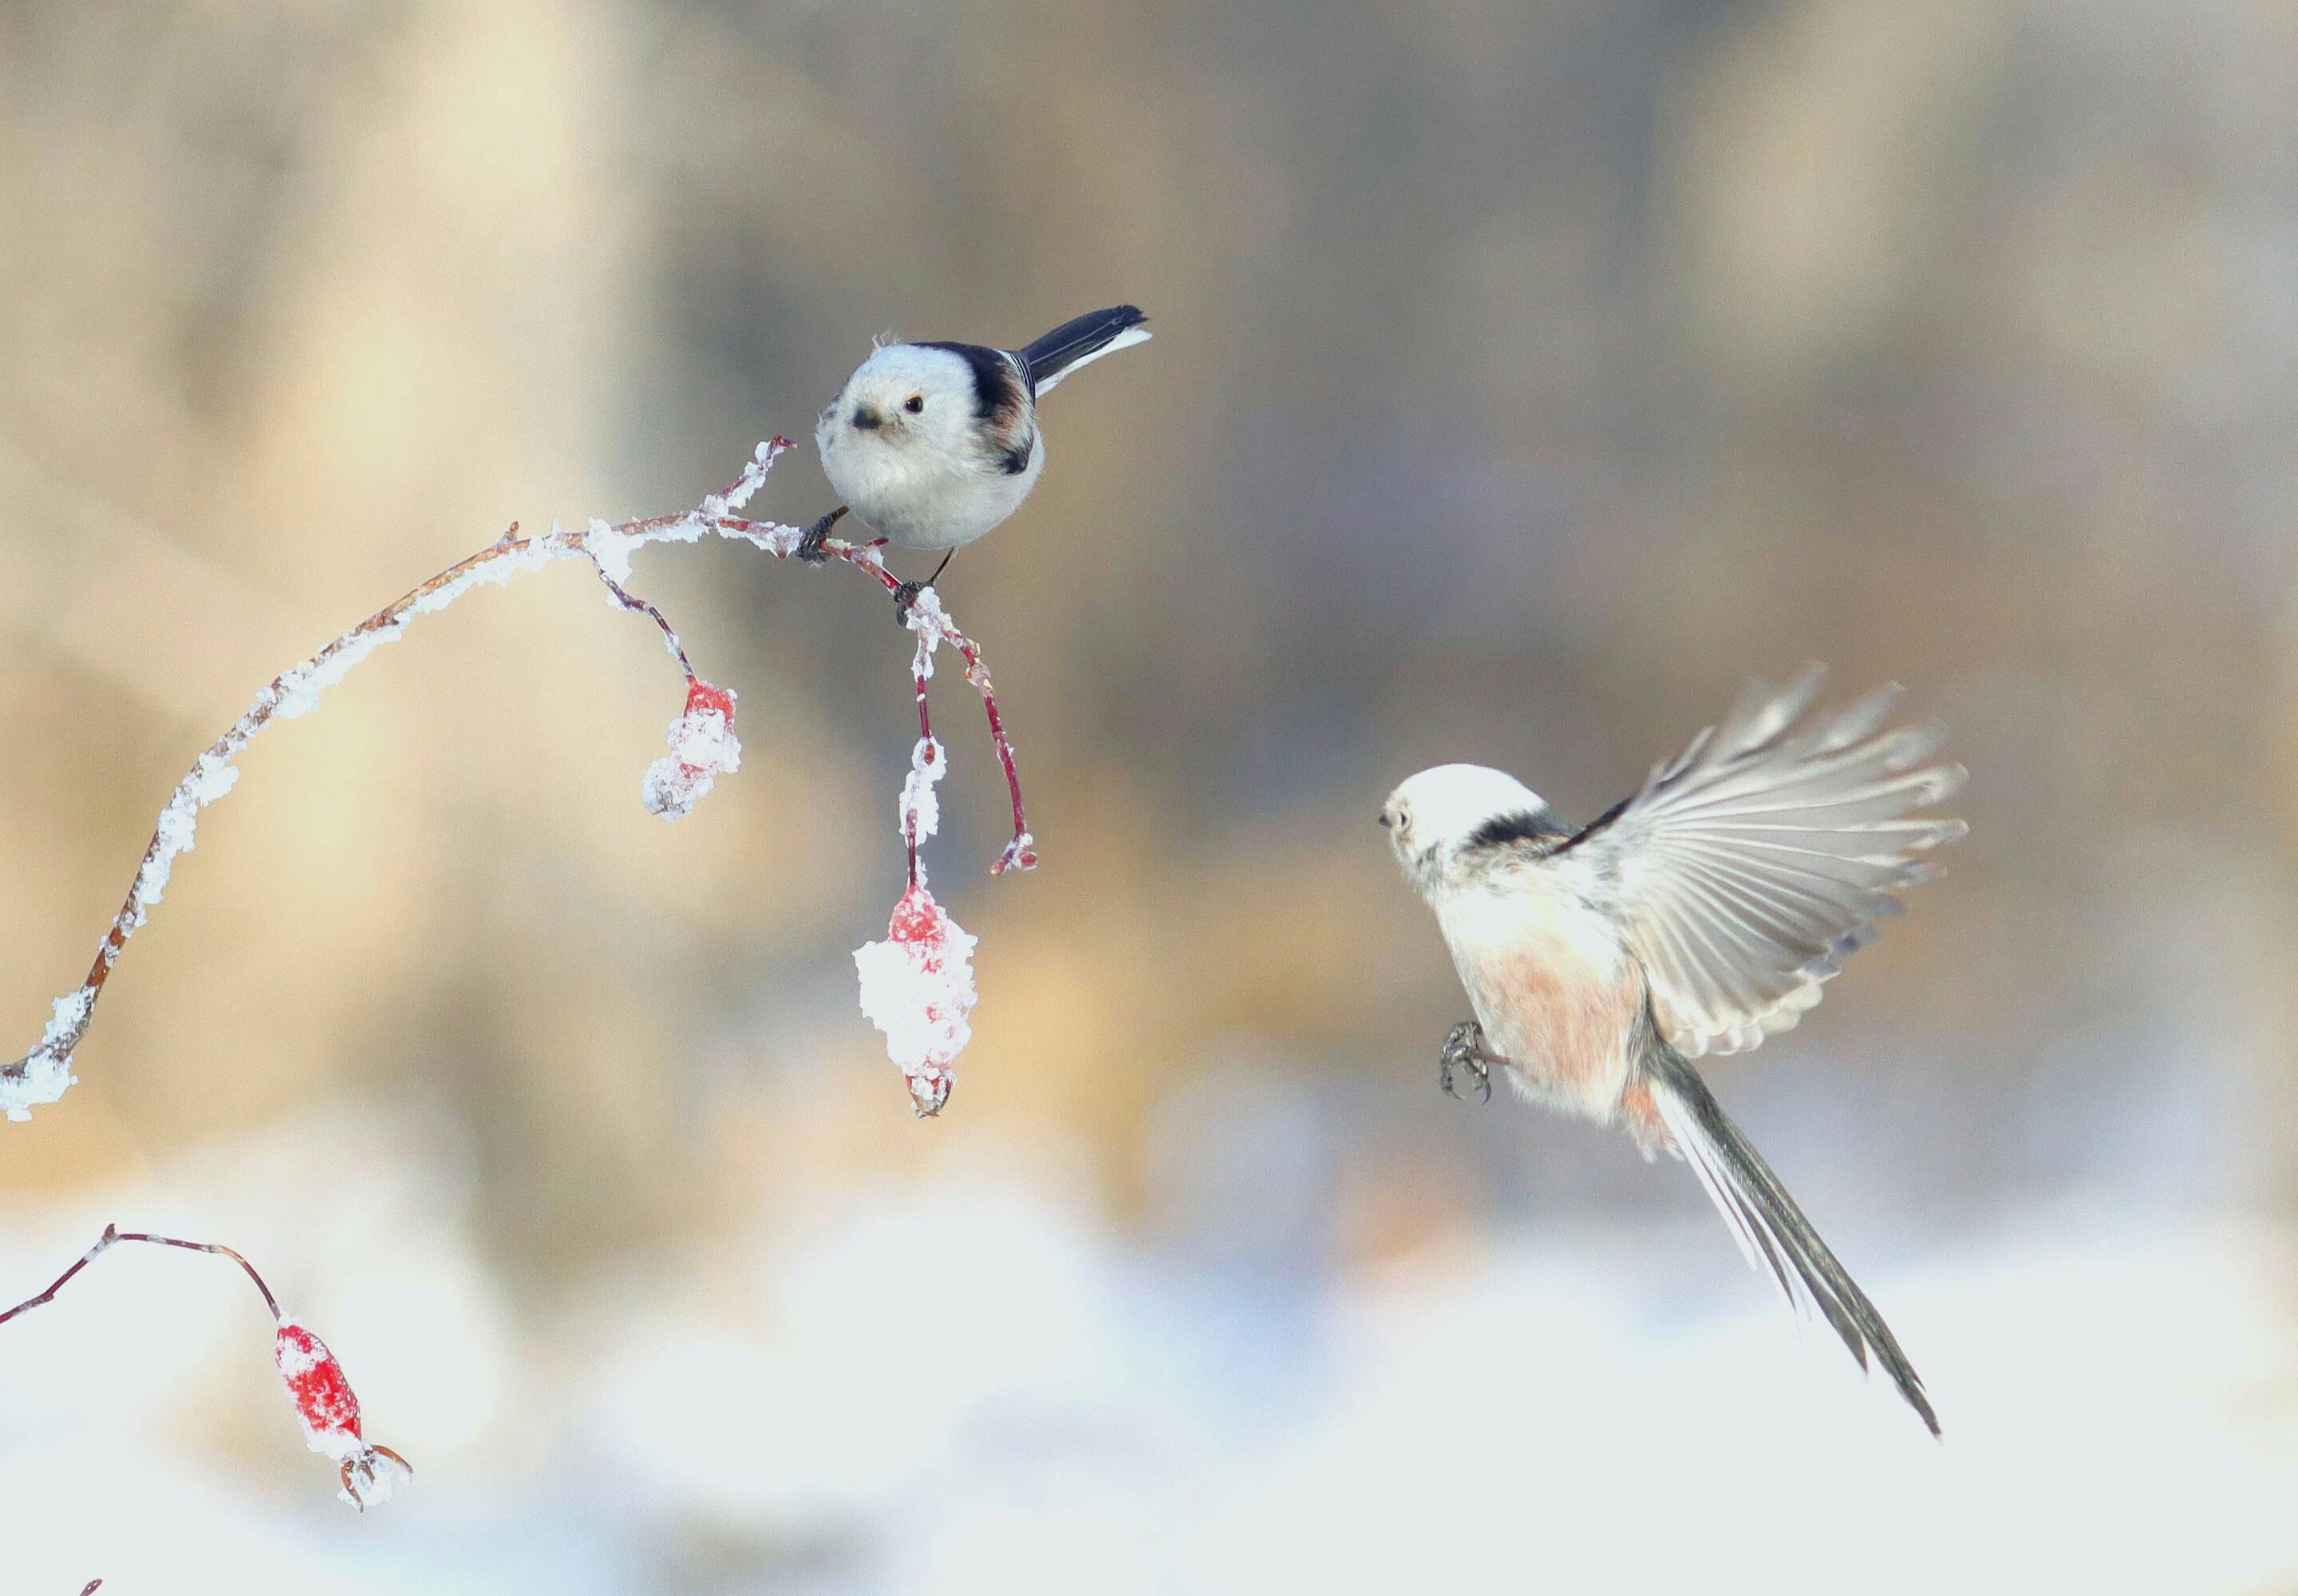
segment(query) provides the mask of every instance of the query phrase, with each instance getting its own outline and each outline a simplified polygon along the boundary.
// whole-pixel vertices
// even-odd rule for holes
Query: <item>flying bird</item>
[[[1900,893],[1936,873],[1918,855],[1964,835],[1962,821],[1910,815],[1959,789],[1963,768],[1931,760],[1943,733],[1935,726],[1881,730],[1899,691],[1895,686],[1798,726],[1823,674],[1813,666],[1781,692],[1752,683],[1729,715],[1595,822],[1576,830],[1536,793],[1499,769],[1447,764],[1412,775],[1391,793],[1379,815],[1406,877],[1434,912],[1476,1017],[1455,1026],[1439,1053],[1440,1082],[1449,1094],[1465,1075],[1489,1098],[1495,1069],[1522,1096],[1560,1112],[1624,1128],[1648,1159],[1663,1148],[1687,1162],[1753,1267],[1772,1278],[1797,1312],[1823,1318],[1864,1369],[1872,1353],[1934,1435],[1940,1428],[1922,1382],[1879,1313],[1713,1095],[1690,1060],[1748,1050],[1798,1022],[1848,954],[1872,939],[1876,920],[1901,911]]]
[[[820,416],[814,435],[825,473],[844,503],[810,528],[799,553],[818,559],[830,528],[848,509],[890,544],[906,550],[948,551],[927,583],[905,583],[897,595],[900,611],[946,566],[950,556],[1006,520],[1033,490],[1044,468],[1046,450],[1037,418],[1037,401],[1066,376],[1107,354],[1149,340],[1142,311],[1122,304],[1076,318],[1017,351],[949,342],[880,342]]]

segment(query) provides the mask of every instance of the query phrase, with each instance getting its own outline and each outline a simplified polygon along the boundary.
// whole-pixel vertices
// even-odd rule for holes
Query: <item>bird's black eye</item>
[[[926,404],[922,395],[913,393],[905,401],[904,408],[907,412],[913,414],[921,413]]]

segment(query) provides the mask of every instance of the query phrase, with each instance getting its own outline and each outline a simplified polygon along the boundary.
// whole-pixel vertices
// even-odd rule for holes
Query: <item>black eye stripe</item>
[[[1463,848],[1471,849],[1562,838],[1569,834],[1569,827],[1553,808],[1543,806],[1541,809],[1513,812],[1489,819],[1467,839]]]

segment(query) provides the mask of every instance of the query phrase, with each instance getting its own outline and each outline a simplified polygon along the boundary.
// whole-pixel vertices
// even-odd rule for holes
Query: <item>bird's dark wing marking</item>
[[[1575,848],[1599,836],[1624,813],[1633,801],[1631,798],[1616,803],[1588,824],[1573,833],[1554,850],[1558,855]]]
[[[1004,352],[983,346],[951,342],[929,342],[919,346],[954,353],[966,361],[971,372],[976,397],[976,418],[985,421],[997,420],[1020,411],[1027,399],[1012,359]]]

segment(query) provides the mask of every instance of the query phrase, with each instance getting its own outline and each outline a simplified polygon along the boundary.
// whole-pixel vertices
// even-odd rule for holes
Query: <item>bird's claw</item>
[[[819,518],[806,530],[792,551],[794,558],[810,564],[819,564],[831,558],[826,544],[831,529],[847,512],[847,507],[841,505]]]
[[[904,581],[893,590],[897,624],[906,628],[911,608],[930,584],[916,581]]]
[[[1484,1036],[1479,1023],[1471,1020],[1454,1025],[1439,1052],[1440,1087],[1446,1096],[1463,1100],[1464,1095],[1456,1086],[1455,1071],[1464,1071],[1473,1077],[1481,1101],[1489,1103],[1492,1093],[1489,1067],[1483,1046]]]

